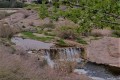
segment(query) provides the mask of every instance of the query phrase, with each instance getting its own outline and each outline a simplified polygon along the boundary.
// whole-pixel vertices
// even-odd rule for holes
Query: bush
[[[101,33],[97,32],[95,33],[91,33],[91,35],[95,37],[99,37],[103,36]]]
[[[59,39],[59,41],[58,39],[56,45],[60,47],[67,47],[68,45],[68,43],[67,45],[63,39]]]
[[[87,42],[81,38],[77,38],[76,42],[77,41],[79,43],[83,44],[87,44]]]
[[[65,26],[61,26],[63,27],[58,27],[56,30],[57,36],[64,39],[76,39],[78,36],[79,35],[76,30],[77,30],[77,27]]]
[[[117,30],[113,31],[113,36],[116,37],[120,37],[120,30]]]
[[[44,24],[41,26],[42,30],[46,28],[50,29],[54,29],[55,27],[55,25],[51,22],[52,23]]]
[[[43,3],[41,6],[40,4],[39,13],[40,18],[44,19],[45,18],[49,16],[48,10],[46,5]]]
[[[12,29],[10,27],[7,23],[3,22],[1,22],[0,25],[0,37],[4,38],[8,38],[12,37],[13,33]]]

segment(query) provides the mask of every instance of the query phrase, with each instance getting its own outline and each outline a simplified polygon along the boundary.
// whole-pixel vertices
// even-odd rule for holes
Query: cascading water
[[[81,58],[80,57],[81,53],[81,49],[79,48],[75,48],[72,47],[68,48],[54,48],[46,49],[44,50],[45,56],[45,58],[49,66],[53,68],[55,63],[54,64],[54,60],[56,60],[56,59],[60,61],[74,61],[81,62]]]
[[[70,61],[76,61],[74,60],[80,59],[81,51],[81,49],[79,48],[66,48],[61,50],[60,48],[60,51],[57,53],[60,55],[60,59],[61,61],[65,60]]]
[[[16,45],[19,49],[20,47],[23,48],[25,48],[23,49],[29,52],[27,53],[34,55],[38,57],[44,57],[42,58],[46,59],[47,62],[50,67],[53,68],[55,67],[57,63],[56,64],[55,60],[64,61],[75,61],[79,62],[78,66],[77,66],[78,68],[73,71],[81,74],[85,74],[89,76],[95,80],[120,80],[120,74],[119,76],[115,76],[110,73],[105,69],[102,66],[89,63],[86,63],[86,65],[83,65],[85,66],[81,68],[81,66],[79,67],[80,64],[82,64],[82,62],[80,56],[82,56],[82,48],[68,47],[70,48],[49,48],[51,47],[55,44],[50,43],[46,43],[34,40],[28,39],[24,39],[17,37],[13,37],[11,41],[16,44]]]
[[[48,64],[51,68],[53,68],[55,63],[52,61],[48,50],[45,50],[45,55],[46,53],[45,58]]]

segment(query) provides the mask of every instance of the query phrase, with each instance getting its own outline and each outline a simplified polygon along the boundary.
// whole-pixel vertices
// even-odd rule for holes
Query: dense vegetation
[[[119,22],[120,18],[119,14],[120,16],[120,1],[118,0],[113,0],[115,1],[111,0],[65,0],[61,2],[62,1],[59,1],[53,0],[53,7],[52,11],[50,11],[48,12],[49,7],[46,6],[49,6],[44,4],[46,3],[44,3],[41,5],[37,5],[33,4],[32,7],[36,8],[39,12],[41,18],[49,17],[54,20],[58,20],[59,17],[63,17],[68,19],[71,20],[77,24],[79,24],[79,26],[76,30],[76,32],[82,35],[87,36],[92,29],[101,29],[108,28],[114,30],[120,30],[120,24]],[[59,6],[61,5],[66,5],[67,7],[68,8],[64,11],[65,10],[60,10]],[[38,7],[39,6],[41,7]]]
[[[69,73],[73,72],[77,63],[73,61],[74,62],[69,62],[68,60],[64,62],[60,61],[57,62],[58,55],[54,55],[57,60],[55,60],[58,64],[58,67],[53,71],[46,66],[48,66],[46,60],[44,59],[42,54],[38,55],[30,54],[26,54],[22,48],[18,45],[19,46],[17,49],[17,44],[15,45],[11,43],[10,39],[15,36],[22,37],[23,39],[26,38],[32,39],[40,41],[51,42],[57,45],[55,46],[58,47],[68,47],[79,46],[79,43],[81,43],[80,46],[88,44],[88,42],[94,39],[99,39],[104,36],[96,31],[97,33],[92,34],[93,29],[94,30],[101,30],[105,29],[109,31],[111,31],[112,36],[116,37],[120,37],[120,6],[120,1],[118,0],[66,0],[62,1],[58,0],[53,0],[53,2],[49,4],[49,3],[44,2],[41,4],[29,4],[27,7],[28,10],[24,10],[24,9],[15,13],[16,14],[12,13],[8,13],[4,11],[0,12],[0,47],[0,59],[0,80],[78,80],[80,79],[83,80],[89,80],[87,79],[81,79],[81,78],[80,74],[78,78],[78,79],[77,78],[76,74],[74,78],[74,74],[70,74],[69,78]],[[23,7],[24,5],[23,3],[17,2],[14,0],[9,1],[5,0],[1,1],[0,2],[0,8],[14,8]],[[6,22],[2,21],[2,20],[7,17],[7,18],[6,20],[11,20],[11,24],[10,25]],[[81,56],[85,59],[86,55],[82,48],[81,52],[82,52]],[[15,16],[18,15],[18,18],[14,18],[8,17],[12,14],[14,14],[11,16]],[[65,21],[69,21],[64,25],[58,24],[60,22],[65,23]],[[42,19],[38,19],[37,15],[36,10],[37,12],[38,10],[39,17]],[[115,46],[111,44],[106,46],[109,48],[108,46]],[[86,62],[85,60],[84,64],[81,64],[83,68],[83,66]],[[102,49],[98,47],[100,52],[103,48]],[[79,55],[76,55],[75,58],[79,57]],[[64,9],[60,7],[64,5]],[[20,20],[17,21],[17,20],[20,16]],[[15,25],[13,24],[18,24],[17,23],[21,25]],[[37,26],[36,27],[37,20],[38,22]],[[39,24],[40,20],[42,24]],[[17,33],[21,33],[17,35],[15,35]],[[103,46],[99,46],[104,47],[103,42],[102,44]],[[36,11],[35,11],[31,9],[35,9]],[[106,50],[103,50],[103,54],[104,52]],[[96,53],[100,53],[98,52],[94,51]],[[46,18],[47,17],[46,21],[44,18]],[[55,54],[57,53],[55,50]],[[110,42],[105,41],[108,43]],[[113,54],[112,59],[114,56]],[[20,15],[22,14],[23,16]],[[94,49],[94,44],[93,47]]]

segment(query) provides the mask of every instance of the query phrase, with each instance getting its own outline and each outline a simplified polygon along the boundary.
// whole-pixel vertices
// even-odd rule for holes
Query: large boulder
[[[91,41],[91,43],[87,46],[87,50],[86,50],[88,61],[93,62],[100,64],[103,64],[111,66],[119,67],[120,69],[120,38],[106,37],[103,38],[98,40],[95,40]]]

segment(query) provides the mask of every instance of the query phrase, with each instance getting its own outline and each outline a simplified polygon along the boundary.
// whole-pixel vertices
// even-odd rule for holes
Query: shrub
[[[53,13],[51,17],[50,15],[50,18],[56,21],[58,21],[59,15],[60,14],[55,13],[54,14]]]
[[[45,28],[52,29],[56,28],[55,27],[55,25],[51,22],[52,23],[44,24],[41,26],[42,30]]]
[[[120,37],[120,30],[117,30],[113,31],[113,36],[116,37]]]
[[[103,36],[101,33],[98,32],[90,34],[95,37],[98,37]]]
[[[87,42],[81,38],[77,38],[77,40],[76,41],[82,44],[87,44]]]
[[[68,43],[67,45],[63,39],[59,39],[59,41],[58,39],[56,45],[60,47],[64,47],[68,46]]]
[[[58,37],[65,39],[76,39],[78,36],[78,34],[76,30],[77,30],[77,27],[65,26],[60,27],[56,28],[56,32]]]
[[[47,6],[43,3],[41,6],[40,4],[39,13],[40,18],[44,19],[45,18],[49,16],[48,9],[47,11]]]
[[[7,23],[3,22],[1,22],[0,25],[0,37],[4,38],[8,38],[12,37],[13,33],[12,29],[10,27]]]

